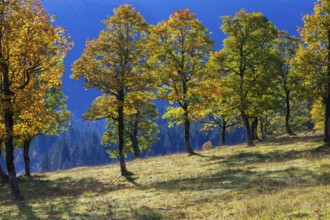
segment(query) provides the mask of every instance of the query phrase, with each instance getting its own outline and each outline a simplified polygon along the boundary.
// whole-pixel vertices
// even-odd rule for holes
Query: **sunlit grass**
[[[322,145],[321,137],[317,135],[300,135],[296,137],[281,137],[248,149],[243,145],[218,148],[192,156],[180,154],[131,161],[127,164],[129,169],[134,174],[131,178],[120,177],[119,165],[112,165],[96,167],[86,167],[51,173],[35,175],[31,178],[20,177],[21,188],[26,199],[18,202],[10,201],[9,186],[0,183],[0,219],[7,219],[213,219],[330,219],[330,148]]]

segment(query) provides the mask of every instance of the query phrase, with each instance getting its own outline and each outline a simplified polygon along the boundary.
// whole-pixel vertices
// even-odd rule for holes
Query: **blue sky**
[[[70,51],[65,61],[66,66],[66,70],[63,78],[64,92],[69,97],[68,102],[68,106],[77,118],[84,113],[97,94],[97,91],[85,91],[81,83],[70,79],[71,71],[71,66],[74,61],[79,58],[85,46],[86,40],[95,38],[104,27],[100,22],[113,14],[112,9],[127,3],[134,6],[150,24],[157,24],[159,21],[167,19],[171,13],[177,9],[190,8],[202,22],[212,33],[211,38],[215,41],[217,51],[221,48],[224,36],[220,30],[221,21],[220,17],[226,15],[233,15],[242,8],[246,8],[249,12],[256,11],[261,12],[280,29],[288,30],[290,34],[298,36],[296,31],[298,26],[302,25],[302,18],[304,14],[312,12],[314,0],[125,0],[44,0],[43,3],[48,13],[57,16],[56,25],[59,25],[67,29],[75,44],[74,50]]]

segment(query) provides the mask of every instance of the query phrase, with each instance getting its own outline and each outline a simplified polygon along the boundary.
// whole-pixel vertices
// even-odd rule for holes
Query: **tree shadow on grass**
[[[100,216],[88,210],[77,213],[74,211],[76,207],[78,199],[86,196],[91,197],[95,194],[96,196],[113,191],[133,187],[126,184],[118,183],[116,184],[104,183],[92,178],[84,178],[74,179],[70,177],[60,178],[49,180],[42,175],[37,175],[31,178],[23,177],[19,177],[20,186],[25,200],[21,201],[14,201],[10,199],[9,187],[4,187],[0,189],[0,194],[5,193],[9,198],[4,197],[0,198],[0,208],[1,218],[8,219],[55,219],[67,216],[70,218],[84,218],[103,219],[105,218],[104,214]],[[13,214],[8,207],[12,207],[13,205],[18,207],[18,213]],[[110,207],[106,217],[109,218],[111,214],[111,209]],[[37,210],[38,215],[35,214]]]
[[[135,174],[131,173],[131,175],[128,175],[124,176],[127,181],[137,187],[141,187],[142,186],[135,181],[139,178],[133,175]]]
[[[283,170],[269,171],[255,172],[257,171],[248,171],[240,169],[228,169],[221,171],[211,173],[202,177],[186,178],[175,180],[166,181],[154,184],[151,187],[158,189],[169,191],[183,191],[210,190],[214,189],[221,190],[235,190],[244,193],[250,193],[251,191],[258,192],[266,192],[291,187],[306,187],[318,185],[330,185],[330,172],[328,171],[319,173],[294,167]]]
[[[142,206],[141,208],[134,210],[133,209],[133,213],[134,219],[139,220],[159,220],[164,219],[162,215],[157,211],[146,206]]]
[[[274,145],[275,146],[279,146],[283,145],[292,144],[299,142],[309,143],[320,142],[322,141],[322,135],[316,135],[312,133],[311,134],[307,134],[303,136],[288,136],[286,135],[278,137],[269,137],[265,143]]]
[[[209,156],[199,153],[196,152],[193,154],[189,156],[196,156],[204,158],[209,157]]]
[[[285,151],[281,150],[264,153],[258,151],[250,152],[238,152],[237,154],[231,155],[224,157],[209,157],[209,160],[214,161],[219,164],[229,166],[227,167],[242,166],[247,165],[264,163],[271,162],[282,162],[304,158],[307,159],[314,159],[322,157],[326,154],[330,155],[330,147],[327,145],[322,145],[316,148],[307,150],[297,150]]]

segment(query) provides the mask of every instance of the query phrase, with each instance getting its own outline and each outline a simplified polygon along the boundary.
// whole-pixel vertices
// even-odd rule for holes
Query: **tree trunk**
[[[260,118],[260,132],[262,136],[261,140],[262,138],[262,140],[266,140],[266,135],[264,123],[264,119],[262,118]]]
[[[222,116],[222,123],[221,138],[222,146],[225,146],[226,144],[226,134],[227,124],[224,118]]]
[[[267,138],[268,128],[268,116],[266,111],[266,113],[264,125],[264,135],[263,139],[266,139]]]
[[[132,139],[132,143],[134,151],[134,157],[136,158],[140,158],[140,154],[141,152],[139,146],[138,141],[136,136],[133,136]]]
[[[243,122],[246,130],[246,138],[247,146],[250,147],[255,146],[253,141],[252,136],[249,120],[247,116],[243,114],[242,117]]]
[[[255,134],[255,130],[256,126],[255,123],[256,123],[255,119],[254,119],[251,124],[250,128],[251,130],[251,136],[252,140],[256,140]]]
[[[0,175],[4,182],[8,182],[9,180],[8,176],[3,170],[1,166],[1,162],[0,165]],[[0,158],[1,160],[1,155],[2,153],[0,149],[0,151]]]
[[[23,198],[20,191],[19,184],[17,180],[14,162],[14,155],[13,134],[13,114],[11,110],[5,109],[5,116],[6,136],[5,140],[6,152],[6,163],[9,180],[10,185],[13,199],[18,200]]]
[[[16,200],[23,199],[20,190],[18,180],[17,182],[14,160],[14,148],[13,139],[14,131],[13,133],[14,123],[14,116],[13,109],[12,98],[14,94],[10,89],[9,70],[8,65],[4,63],[1,63],[1,67],[3,78],[3,83],[2,81],[3,89],[3,104],[5,132],[5,140],[4,140],[6,151],[6,163],[9,180],[10,186],[11,188],[12,198]]]
[[[255,117],[252,123],[251,124],[251,130],[252,140],[257,140],[261,141],[258,136],[258,117]]]
[[[189,155],[195,155],[196,153],[192,150],[190,142],[190,121],[188,116],[188,112],[187,108],[183,110],[185,111],[184,115],[184,137],[186,150]]]
[[[30,167],[30,163],[29,152],[31,140],[26,140],[25,142],[24,140],[23,149],[24,156],[25,170],[25,175],[27,176],[31,176]]]
[[[123,113],[124,107],[123,108],[124,98],[124,93],[121,89],[121,91],[119,91],[118,96],[119,106],[117,110],[118,116],[118,146],[120,162],[121,174],[123,176],[127,176],[129,173],[126,167],[125,159],[124,146],[124,111]]]
[[[324,142],[328,143],[329,145],[330,141],[330,30],[328,30],[328,43],[327,54],[328,58],[327,75],[328,76],[327,81],[327,93],[325,102],[326,106],[325,113],[325,117],[324,136]]]
[[[295,135],[292,131],[290,127],[289,121],[290,121],[291,112],[290,101],[290,92],[286,87],[285,85],[284,89],[285,87],[285,91],[286,107],[286,114],[285,118],[286,132],[290,135]]]
[[[134,154],[135,158],[140,158],[140,154],[141,152],[139,146],[137,135],[138,135],[138,126],[139,120],[138,122],[139,114],[138,112],[136,115],[136,120],[134,121],[133,134],[131,138],[132,143],[134,151]]]

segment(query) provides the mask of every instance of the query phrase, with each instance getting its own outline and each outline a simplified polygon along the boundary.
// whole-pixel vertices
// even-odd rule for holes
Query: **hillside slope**
[[[188,157],[184,154],[179,154],[132,161],[128,163],[128,169],[135,174],[130,178],[120,177],[119,165],[112,165],[88,168],[78,168],[58,172],[35,175],[30,179],[20,176],[21,188],[26,199],[18,202],[11,201],[7,184],[0,183],[0,219],[7,219],[213,219],[330,219],[330,149],[322,145],[321,137],[316,135],[306,136],[300,136],[296,137],[283,137],[275,139],[271,142],[262,144],[252,148],[247,148],[243,145],[219,148],[204,152],[197,156]]]

